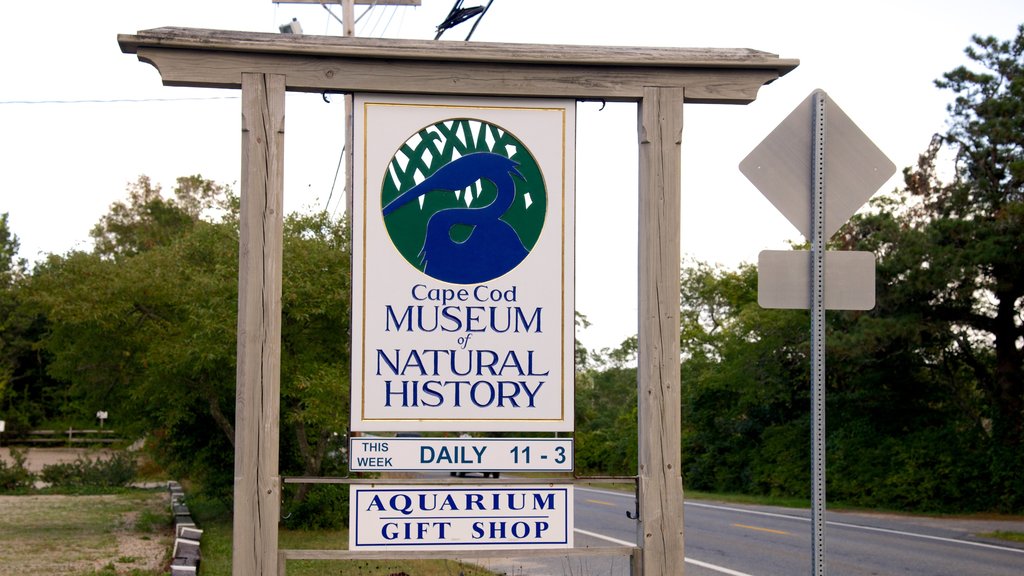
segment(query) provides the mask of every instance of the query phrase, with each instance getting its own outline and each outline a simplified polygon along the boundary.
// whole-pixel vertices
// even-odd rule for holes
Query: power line
[[[345,155],[346,147],[343,145],[336,169],[335,173],[327,200],[325,203],[324,209],[326,212],[329,208],[329,204],[333,196]],[[337,211],[337,207],[342,203],[340,199],[337,205],[336,204],[335,212]]]
[[[131,103],[162,102],[194,101],[215,100],[228,100],[239,99],[239,96],[212,96],[210,97],[192,97],[158,98],[120,99],[91,99],[69,100],[12,100],[0,101],[0,105],[38,105],[43,104],[47,105],[54,104],[66,105],[71,104],[84,104]]]

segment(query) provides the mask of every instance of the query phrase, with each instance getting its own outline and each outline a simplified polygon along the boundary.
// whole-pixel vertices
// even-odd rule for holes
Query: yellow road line
[[[736,523],[732,526],[736,527],[748,529],[758,531],[771,533],[783,535],[791,535],[791,533],[784,531],[752,526],[741,524]]]
[[[588,499],[587,498],[586,502],[590,503],[603,505],[611,507],[615,507],[615,504],[608,502],[596,500]]]

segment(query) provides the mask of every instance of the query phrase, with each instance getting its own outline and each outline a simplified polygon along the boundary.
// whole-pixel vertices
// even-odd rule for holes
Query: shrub
[[[100,488],[125,487],[132,483],[137,477],[137,463],[133,454],[126,452],[119,452],[107,459],[100,459],[92,460],[80,457],[73,462],[44,466],[41,473],[41,479],[53,487],[62,488]]]
[[[6,460],[0,459],[0,492],[6,493],[31,489],[37,477],[25,467],[26,457],[26,452],[12,447],[10,454],[13,460],[13,464],[8,464]]]
[[[330,484],[320,484],[309,487],[304,497],[297,502],[293,499],[289,499],[283,520],[284,526],[289,529],[338,529],[347,523],[348,490],[346,486]]]

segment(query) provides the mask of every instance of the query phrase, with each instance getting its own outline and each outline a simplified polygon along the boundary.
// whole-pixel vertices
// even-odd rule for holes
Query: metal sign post
[[[825,214],[825,180],[826,102],[824,93],[820,92],[814,94],[814,140],[812,157],[813,173],[812,194],[813,214],[811,253],[812,251],[811,328],[812,466],[812,532],[813,548],[812,559],[814,576],[821,576],[825,574],[825,432],[825,245],[827,239],[824,232]]]
[[[817,89],[809,96],[740,163],[740,170],[794,225],[811,243],[810,253],[798,251],[763,251],[759,257],[758,302],[766,308],[811,309],[811,356],[812,555],[813,575],[825,575],[826,480],[825,373],[826,309],[866,310],[874,307],[874,258],[869,252],[826,252],[827,241],[896,170],[893,164],[823,91]]]

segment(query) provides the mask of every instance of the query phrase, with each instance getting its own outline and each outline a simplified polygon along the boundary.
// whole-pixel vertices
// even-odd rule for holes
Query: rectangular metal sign
[[[350,550],[435,550],[573,548],[573,485],[526,485],[511,487],[474,486],[446,487],[411,485],[384,487],[350,485]]]
[[[552,471],[568,472],[573,470],[573,438],[421,438],[401,437],[391,438],[369,437],[352,437],[349,444],[349,470],[354,471],[420,471],[437,470],[457,472]]]
[[[780,251],[766,250],[759,253],[758,270],[758,302],[761,307],[780,309],[809,309],[811,300],[811,253],[807,251]],[[873,253],[861,251],[826,251],[824,306],[830,310],[871,310],[875,303],[875,261]]]
[[[575,102],[570,100],[434,98],[390,95],[356,95],[354,122],[353,260],[351,430],[363,431],[571,431],[573,426],[574,333],[573,260]]]

